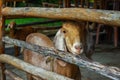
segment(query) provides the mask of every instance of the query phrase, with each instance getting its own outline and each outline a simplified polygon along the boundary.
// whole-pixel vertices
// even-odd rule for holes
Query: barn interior
[[[89,24],[94,23],[95,23],[95,25],[92,31],[92,38],[94,39],[95,49],[94,53],[92,56],[92,60],[96,62],[98,62],[108,67],[111,66],[117,67],[119,69],[118,72],[119,73],[120,73],[120,58],[119,60],[120,54],[120,37],[119,33],[120,33],[119,25],[114,25],[116,24],[110,25],[113,23],[106,23],[106,24],[88,21],[84,21]],[[3,7],[34,7],[53,8],[77,8],[92,9],[103,10],[103,13],[105,9],[106,10],[115,12],[119,12],[120,10],[120,1],[118,0],[33,0],[3,0],[3,2],[0,6],[1,7],[5,6]],[[24,28],[25,32],[28,32],[25,29],[27,26],[31,26],[34,31],[35,32],[39,32],[44,34],[48,36],[52,39],[53,39],[56,33],[61,27],[64,20],[43,18],[34,18],[34,21],[33,19],[15,16],[11,17],[11,16],[8,17],[3,18],[5,19],[3,23],[0,25],[4,26],[5,30],[4,31],[0,31],[0,33],[4,32],[4,36],[9,36],[12,38],[21,39],[23,38],[11,36],[10,30],[8,29],[7,28],[8,24],[12,22],[13,22],[17,23],[15,24],[17,29],[22,31]],[[1,64],[1,66],[4,65],[4,67],[1,67],[0,76],[1,80],[27,80],[26,73],[8,64]],[[100,74],[96,73],[96,71],[92,71],[86,68],[80,67],[81,72],[82,76],[82,80],[113,80],[110,78],[109,78]],[[18,47],[17,54],[13,44],[9,44],[5,43],[5,47],[3,52],[0,47],[0,53],[4,53],[9,55],[14,56],[18,58],[23,60],[23,55],[21,51],[20,47]],[[11,71],[15,73],[22,78],[20,79],[11,79],[13,78],[8,76],[10,76],[9,72],[8,75],[6,72],[6,78],[4,78],[3,73],[4,68],[5,68],[9,71]],[[118,76],[118,79],[119,80],[120,80],[120,75]],[[112,79],[114,80],[118,80],[117,79]],[[2,17],[1,13],[0,16]],[[115,15],[118,16],[119,18],[119,15]],[[15,34],[17,34],[16,32]],[[23,21],[24,20],[26,21]],[[30,21],[27,21],[28,20]]]

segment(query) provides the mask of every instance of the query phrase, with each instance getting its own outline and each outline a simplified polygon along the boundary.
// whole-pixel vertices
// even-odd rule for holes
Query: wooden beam
[[[7,7],[3,9],[2,10],[2,15],[7,16],[19,16],[34,17],[39,17],[50,18],[55,19],[70,20],[81,21],[79,20],[88,21],[95,22],[104,24],[109,25],[120,26],[120,11],[116,11],[104,10],[88,9],[80,8],[47,8],[33,7],[29,7],[17,8],[13,8]]]
[[[74,80],[69,78],[68,78],[53,72],[48,71],[38,67],[36,67],[32,65],[21,60],[9,55],[3,54],[1,54],[0,57],[0,61],[7,63],[14,66],[15,67],[19,69],[27,72],[35,76],[41,77],[42,79],[49,80]]]
[[[97,62],[86,60],[88,59],[83,59],[83,58],[79,56],[80,57],[75,57],[75,55],[73,55],[70,53],[57,50],[57,51],[51,48],[47,48],[45,47],[39,46],[32,44],[22,41],[14,39],[8,38],[9,37],[5,37],[4,36],[3,41],[7,43],[16,45],[20,47],[29,49],[43,55],[48,56],[52,56],[63,60],[72,64],[78,65],[80,67],[84,67],[88,69],[89,70],[91,70],[95,72],[105,76],[114,80],[119,80],[120,78],[120,69],[116,67],[105,66]]]

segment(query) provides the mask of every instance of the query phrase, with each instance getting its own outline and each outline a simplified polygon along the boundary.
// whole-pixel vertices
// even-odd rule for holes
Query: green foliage
[[[58,3],[59,0],[42,0],[50,3]]]
[[[49,19],[43,18],[22,18],[18,19],[10,19],[5,21],[5,23],[6,25],[10,23],[11,21],[15,21],[17,25],[18,24],[23,24],[35,22],[39,22],[40,20],[40,22],[48,20]],[[62,22],[54,22],[56,23],[43,24],[41,25],[44,26],[52,26],[50,27],[54,26],[58,26],[62,25]],[[7,28],[7,30],[8,30],[8,29]]]
[[[35,6],[38,7],[36,6],[41,6],[43,1],[44,2],[45,2],[58,4],[58,1],[60,0],[29,0],[25,3],[21,2],[17,2],[17,7],[25,7],[27,3],[28,4],[32,4],[30,5]]]
[[[5,24],[6,23],[7,24],[11,22],[12,21],[14,21],[18,24],[22,24],[34,22],[39,21],[44,21],[49,19],[41,18],[20,18],[18,19],[12,19],[6,20]]]
[[[19,18],[21,19],[12,19],[6,20],[5,25],[6,23],[6,25],[12,21],[15,21],[17,25],[18,24],[24,24],[33,22],[44,21],[49,19],[41,18],[21,18],[23,19]],[[53,3],[57,4],[59,0],[29,0],[25,3],[21,2],[19,2],[17,3],[17,7],[22,7],[26,6],[26,3],[28,3],[32,4],[32,6],[39,6],[43,3],[41,2],[46,2]],[[59,26],[63,23],[61,22],[57,22],[57,23],[43,24],[43,26]]]
[[[59,0],[28,0],[28,2],[35,4],[41,4],[43,2],[56,3],[58,3]]]

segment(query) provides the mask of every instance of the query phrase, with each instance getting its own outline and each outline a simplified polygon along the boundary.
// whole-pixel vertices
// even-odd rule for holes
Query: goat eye
[[[66,33],[65,29],[63,32],[64,33]]]

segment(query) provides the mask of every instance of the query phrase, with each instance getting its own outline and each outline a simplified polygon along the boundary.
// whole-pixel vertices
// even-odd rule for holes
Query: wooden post
[[[94,3],[93,8],[96,9],[97,9],[97,0],[94,0]]]
[[[90,7],[89,0],[85,0],[86,6],[88,9]]]
[[[59,0],[59,2],[58,3],[60,8],[63,7],[63,0]]]
[[[4,22],[4,18],[2,16],[0,19],[0,54],[4,54],[5,53],[4,48],[5,47],[3,42],[2,41],[2,36],[4,35],[3,28]],[[4,72],[5,68],[5,65],[2,63],[0,63],[1,68],[2,72],[2,75],[1,80],[6,80]]]
[[[63,0],[63,7],[66,8],[70,7],[70,3],[71,5],[70,0]]]
[[[0,0],[0,54],[4,54],[4,43],[2,42],[2,38],[4,34],[4,27],[3,29],[4,25],[5,20],[1,14],[2,9],[3,5],[3,0]],[[1,71],[1,80],[6,80],[6,77],[4,72],[5,70],[5,64],[4,63],[0,63]]]
[[[85,1],[85,0],[81,0],[81,6],[83,9]]]
[[[16,7],[16,1],[13,2],[13,7]]]
[[[74,0],[75,6],[75,7],[79,7],[79,0]]]
[[[114,31],[114,46],[117,47],[118,39],[118,28],[117,27],[113,27]]]

